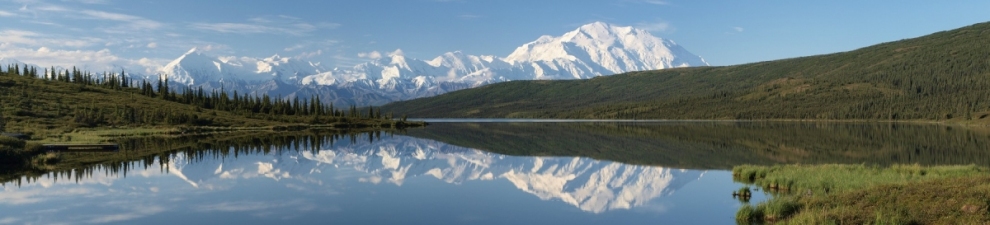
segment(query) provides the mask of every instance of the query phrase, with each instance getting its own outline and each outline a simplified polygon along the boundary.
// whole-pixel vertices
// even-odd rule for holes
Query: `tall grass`
[[[897,165],[886,167],[859,165],[804,165],[752,166],[735,166],[733,173],[735,181],[763,186],[765,190],[776,194],[769,200],[754,206],[744,205],[737,213],[737,221],[768,222],[791,224],[923,224],[929,223],[948,224],[968,224],[981,221],[985,223],[990,221],[990,175],[987,168],[973,165],[959,166],[943,166]]]
[[[861,165],[845,165],[830,164],[826,165],[792,165],[760,166],[746,165],[733,167],[733,176],[736,181],[758,185],[768,189],[780,192],[798,192],[802,194],[812,193],[818,195],[857,189],[883,184],[893,184],[920,181],[943,178],[948,178],[984,174],[988,173],[988,169],[974,165],[925,167],[920,165],[895,165],[888,167]]]
[[[763,220],[763,208],[755,207],[749,204],[743,204],[743,206],[737,211],[736,218],[737,223],[742,224],[750,224],[750,223]]]

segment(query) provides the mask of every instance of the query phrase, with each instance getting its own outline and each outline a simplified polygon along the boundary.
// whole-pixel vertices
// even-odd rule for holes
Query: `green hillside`
[[[20,65],[0,66],[0,132],[30,133],[36,139],[43,139],[82,129],[134,128],[172,129],[176,128],[197,129],[208,127],[213,130],[224,128],[266,127],[280,129],[296,129],[303,127],[323,126],[329,128],[380,127],[407,126],[403,122],[392,120],[390,116],[375,109],[364,109],[360,111],[352,106],[348,111],[320,103],[317,99],[307,101],[278,99],[267,96],[252,96],[188,89],[181,92],[169,91],[167,82],[153,85],[148,82],[135,82],[110,74],[97,75],[76,70],[65,70],[52,73],[45,71],[39,72],[37,68],[25,68]]]
[[[987,121],[990,106],[990,69],[990,22],[915,38],[881,44],[847,52],[722,67],[703,67],[634,72],[585,80],[545,81],[513,81],[453,92],[438,96],[388,104],[382,109],[415,117],[436,118],[450,117],[471,118],[590,118],[601,119],[624,118],[649,119],[791,119],[868,120],[961,120]]]

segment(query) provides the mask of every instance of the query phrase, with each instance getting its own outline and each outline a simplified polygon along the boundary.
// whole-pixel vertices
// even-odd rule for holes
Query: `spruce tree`
[[[121,79],[122,87],[124,88],[128,88],[130,86],[126,74],[125,76],[125,72],[122,68],[121,73]]]
[[[1,112],[0,115],[0,132],[4,132],[5,130],[5,126],[6,122],[4,117],[3,116]]]

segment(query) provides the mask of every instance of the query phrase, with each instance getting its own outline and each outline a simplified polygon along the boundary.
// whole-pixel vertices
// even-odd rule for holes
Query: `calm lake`
[[[767,165],[793,163],[917,164],[928,165],[961,164],[990,165],[990,132],[935,125],[877,123],[691,122],[664,121],[636,122],[574,121],[509,122],[503,121],[435,121],[428,127],[401,132],[346,135],[289,134],[273,137],[225,137],[202,144],[212,136],[178,140],[122,140],[123,153],[142,146],[176,146],[199,141],[196,145],[154,157],[7,181],[0,192],[0,224],[91,224],[95,223],[152,224],[279,224],[734,224],[734,213],[744,202],[732,198],[731,193],[744,185],[732,181],[731,166],[746,164]],[[757,191],[751,202],[761,202],[767,197]]]

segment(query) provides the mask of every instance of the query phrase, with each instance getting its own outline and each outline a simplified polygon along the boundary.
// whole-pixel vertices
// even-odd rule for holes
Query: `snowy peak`
[[[184,54],[186,55],[190,54],[197,53],[199,52],[197,47],[194,47],[192,48]]]
[[[370,60],[352,67],[328,70],[315,63],[276,54],[266,58],[236,57],[232,56],[220,57],[208,56],[194,48],[167,65],[159,73],[177,83],[208,88],[222,87],[247,93],[303,97],[319,96],[323,100],[341,105],[380,105],[395,101],[431,96],[457,90],[495,83],[516,80],[584,79],[627,72],[690,66],[704,66],[708,65],[702,58],[692,54],[672,41],[654,36],[647,31],[627,26],[618,26],[600,22],[595,22],[581,26],[560,36],[543,36],[519,47],[507,57],[469,55],[459,51],[448,52],[431,59],[423,60],[405,56],[401,49],[385,53],[376,52]],[[267,85],[277,80],[278,87]]]
[[[561,37],[562,41],[569,42],[587,41],[596,42],[600,45],[610,45],[619,36],[627,34],[634,29],[631,27],[617,27],[601,22],[596,22],[590,24],[584,25],[573,31],[566,33]]]
[[[597,75],[608,75],[603,72],[614,73],[643,70],[650,70],[690,66],[704,66],[708,65],[702,58],[688,52],[672,41],[663,39],[652,35],[647,31],[626,26],[616,26],[601,22],[594,22],[580,27],[559,37],[544,36],[533,42],[528,43],[518,48],[504,60],[516,64],[524,64],[535,62],[558,64],[562,62],[580,62],[577,69],[583,69],[597,71]]]
[[[224,71],[222,63],[204,55],[195,48],[193,48],[188,51],[162,68],[159,79],[163,79],[167,78],[170,82],[175,82],[183,84],[191,85],[197,82],[220,79],[219,75]]]
[[[0,57],[0,66],[3,66],[5,70],[7,66],[15,64],[21,65],[25,64],[15,59],[10,58]]]
[[[288,62],[286,61],[290,58],[284,58],[282,57],[278,54],[274,54],[274,55],[268,58],[265,58],[264,61],[269,62]]]
[[[231,56],[221,57],[208,56],[193,47],[192,49],[168,64],[159,71],[163,79],[167,77],[170,81],[188,85],[200,85],[211,82],[221,82],[225,80],[255,82],[276,79],[285,82],[296,82],[302,77],[321,73],[324,69],[315,63],[305,62],[289,57],[283,57],[276,54],[271,57],[260,59],[245,57],[235,57]]]

